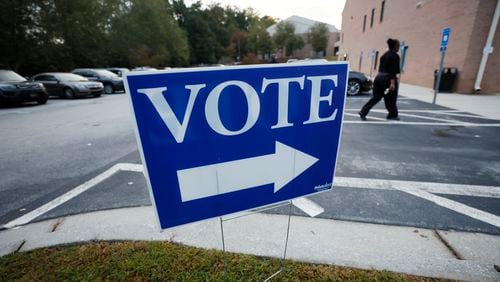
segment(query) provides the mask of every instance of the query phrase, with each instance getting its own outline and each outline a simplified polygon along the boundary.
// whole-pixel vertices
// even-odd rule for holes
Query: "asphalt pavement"
[[[382,102],[369,114],[367,122],[361,122],[356,113],[371,95],[366,94],[347,98],[340,154],[337,167],[335,187],[332,191],[308,197],[325,211],[316,216],[322,218],[446,230],[456,230],[500,234],[500,226],[495,225],[500,215],[500,139],[500,121],[403,97],[398,100],[401,122],[389,122],[385,120],[385,110]],[[16,108],[0,109],[0,131],[8,133],[2,143],[2,161],[0,168],[4,176],[0,180],[0,224],[4,225],[34,210],[104,172],[117,163],[140,164],[128,103],[126,96],[117,94],[95,99],[64,100],[60,99],[51,100],[47,106],[27,106]],[[34,217],[35,221],[106,209],[152,205],[142,172],[120,170],[85,191]],[[430,187],[440,184],[484,187],[484,193],[454,193],[452,188],[435,192],[436,201],[392,187],[391,181],[404,181],[403,185],[424,182]],[[484,221],[482,216],[471,216],[471,212],[441,204],[440,198],[473,208],[473,212],[479,210],[496,217],[496,221]],[[382,180],[390,182],[375,187],[350,184],[355,179]],[[266,212],[279,214],[288,213],[287,208],[276,208]],[[300,207],[293,207],[293,215],[308,216]]]
[[[126,155],[137,151],[132,121],[126,98],[123,94],[101,96],[103,97],[70,100],[62,99],[50,99],[47,105],[25,105],[21,107],[0,108],[0,150],[1,154],[0,171],[0,224],[3,224],[28,212],[48,202],[101,172]]]
[[[2,131],[10,132],[2,144],[4,157],[0,166],[5,176],[1,178],[0,223],[4,224],[66,192],[104,171],[116,163],[140,163],[132,127],[132,122],[125,95],[113,95],[95,99],[67,100],[51,100],[48,106],[29,106],[0,110]],[[474,185],[497,186],[500,181],[499,141],[494,138],[500,134],[500,128],[495,120],[407,98],[400,98],[399,103],[402,121],[398,122],[388,122],[384,120],[385,112],[382,102],[370,113],[368,122],[361,122],[357,116],[357,111],[370,95],[348,97],[340,154],[336,176],[341,177]],[[399,190],[379,189],[355,189],[339,186],[330,193],[310,197],[326,210],[319,217],[388,224],[482,232],[499,234],[499,228]],[[141,173],[124,171],[112,176],[81,195],[40,216],[38,220],[97,210],[150,204],[145,181]],[[483,210],[498,216],[500,200],[496,198],[441,194],[446,198]],[[304,214],[297,208],[295,214]]]

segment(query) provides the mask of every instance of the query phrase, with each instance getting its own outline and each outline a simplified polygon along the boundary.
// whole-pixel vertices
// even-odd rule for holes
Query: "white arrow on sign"
[[[274,191],[275,193],[318,161],[318,159],[284,144],[276,141],[275,153],[261,156],[198,167],[181,170],[177,171],[182,201],[183,202],[189,201],[251,188],[267,184],[274,183]]]

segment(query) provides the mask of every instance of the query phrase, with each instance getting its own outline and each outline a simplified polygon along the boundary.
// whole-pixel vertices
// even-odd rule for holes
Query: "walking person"
[[[385,105],[388,112],[387,119],[390,120],[399,120],[397,105],[396,106],[398,91],[398,78],[397,76],[400,72],[400,58],[398,54],[400,44],[398,40],[389,38],[387,42],[389,50],[380,58],[379,71],[374,81],[373,90],[373,97],[366,103],[358,114],[362,120],[367,121],[366,117],[373,106],[374,107],[383,97],[384,99]]]

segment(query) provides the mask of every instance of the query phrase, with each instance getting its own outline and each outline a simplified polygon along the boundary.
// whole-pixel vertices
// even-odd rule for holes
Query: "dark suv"
[[[41,83],[29,82],[26,79],[15,72],[10,70],[0,70],[0,104],[19,104],[25,102],[31,102],[35,101],[39,104],[46,104],[48,97],[45,87]]]
[[[124,91],[123,79],[115,74],[107,70],[103,69],[79,68],[81,69],[76,69],[72,71],[72,73],[80,75],[92,81],[96,81],[101,82],[104,86],[104,93],[109,94],[114,93],[118,91]]]

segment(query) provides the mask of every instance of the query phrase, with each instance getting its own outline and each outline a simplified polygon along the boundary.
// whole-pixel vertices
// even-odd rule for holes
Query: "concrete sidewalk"
[[[475,281],[500,281],[500,274],[493,265],[500,265],[500,237],[483,234],[446,231],[439,231],[416,228],[380,225],[292,216],[287,258],[306,262],[331,264],[366,269],[386,270],[423,276]],[[94,212],[34,223],[0,232],[0,256],[17,251],[28,251],[37,248],[98,240],[165,240],[205,248],[221,249],[221,232],[219,219],[208,220],[162,231],[158,230],[153,207],[137,207]],[[288,216],[258,213],[223,221],[226,247],[228,251],[263,256],[282,257],[284,246]]]
[[[438,93],[436,99],[436,104],[447,107],[495,119],[500,119],[500,93],[494,94],[468,94],[446,93]],[[430,103],[432,103],[434,95],[434,89],[429,88],[402,83],[401,82],[399,91],[400,95],[410,98]]]

